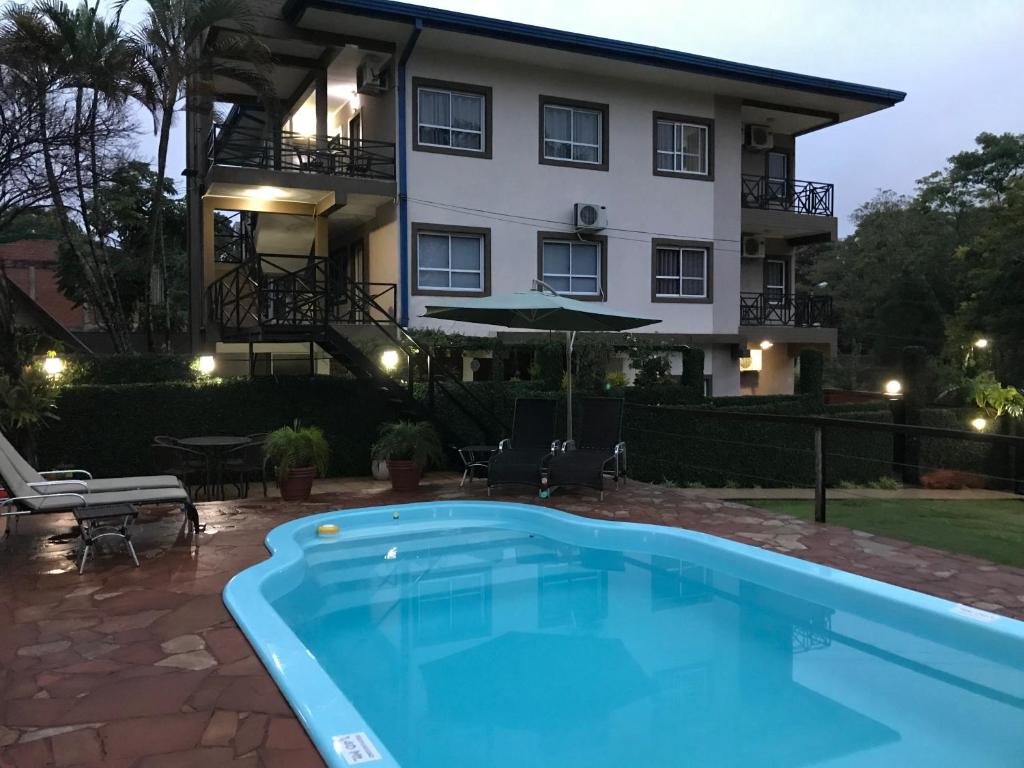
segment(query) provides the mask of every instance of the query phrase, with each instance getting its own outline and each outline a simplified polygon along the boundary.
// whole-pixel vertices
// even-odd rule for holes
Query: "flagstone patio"
[[[76,546],[70,515],[23,519],[13,549],[0,554],[0,767],[105,766],[112,768],[153,768],[237,766],[298,768],[323,765],[283,698],[220,601],[222,587],[234,573],[268,556],[261,542],[271,528],[296,517],[326,510],[422,500],[485,497],[481,483],[461,491],[454,475],[434,475],[416,496],[392,494],[388,484],[365,480],[329,481],[305,505],[260,498],[199,505],[206,528],[198,550],[179,537],[180,514],[143,513],[133,536],[143,566],[136,570],[120,549],[97,555],[79,577],[73,562]],[[632,482],[600,503],[593,495],[565,495],[542,503],[584,516],[685,527],[797,556],[1013,617],[1024,618],[1024,571],[882,538],[836,526],[825,526],[774,515],[734,502],[711,499],[686,491]],[[524,494],[506,498],[519,501],[537,501]]]

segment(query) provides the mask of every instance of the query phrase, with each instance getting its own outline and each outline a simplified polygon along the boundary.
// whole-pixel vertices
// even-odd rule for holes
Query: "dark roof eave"
[[[291,23],[295,23],[307,8],[343,11],[353,14],[409,23],[421,18],[424,26],[497,38],[514,42],[543,46],[578,53],[760,84],[794,89],[891,106],[904,100],[904,92],[778,70],[660,48],[475,15],[386,0],[286,0],[281,14]]]

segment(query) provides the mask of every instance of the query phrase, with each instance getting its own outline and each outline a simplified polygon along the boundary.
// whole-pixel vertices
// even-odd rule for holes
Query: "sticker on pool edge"
[[[381,756],[364,731],[351,734],[346,734],[333,737],[335,751],[343,757],[349,765],[354,765],[381,760]]]
[[[966,605],[958,604],[952,610],[953,613],[978,621],[988,623],[995,622],[1000,616],[996,614]]]

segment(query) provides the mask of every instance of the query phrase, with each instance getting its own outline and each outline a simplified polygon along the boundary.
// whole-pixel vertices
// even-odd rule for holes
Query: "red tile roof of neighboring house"
[[[6,243],[0,243],[0,260],[7,262],[14,261],[56,262],[58,241],[42,239],[31,239],[29,240],[22,240]]]

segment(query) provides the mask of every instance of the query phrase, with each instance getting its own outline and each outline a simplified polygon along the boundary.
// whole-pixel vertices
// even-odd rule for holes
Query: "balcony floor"
[[[148,511],[140,515],[134,538],[142,566],[136,570],[119,547],[90,561],[82,577],[74,569],[75,542],[70,515],[23,518],[11,551],[0,551],[0,577],[5,585],[0,600],[0,767],[43,768],[50,766],[105,766],[109,768],[154,768],[231,766],[300,768],[323,765],[298,722],[222,604],[221,591],[232,574],[267,557],[262,541],[269,529],[296,517],[327,510],[422,500],[486,498],[482,482],[459,490],[456,476],[437,473],[414,495],[393,494],[388,483],[362,479],[322,481],[310,501],[299,505],[262,497],[198,505],[207,528],[198,551],[179,538],[181,515]],[[816,525],[685,490],[632,482],[599,502],[595,495],[559,495],[544,504],[583,516],[685,527],[796,556],[1019,618],[1024,618],[1024,571],[837,527]],[[494,499],[537,501],[527,493]]]

